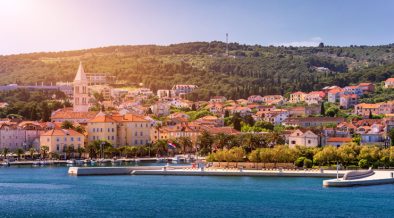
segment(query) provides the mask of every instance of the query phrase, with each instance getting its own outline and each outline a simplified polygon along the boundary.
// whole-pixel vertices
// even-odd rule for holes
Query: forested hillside
[[[115,46],[85,50],[0,56],[0,67],[1,83],[33,84],[39,82],[72,81],[77,69],[79,61],[83,61],[86,72],[105,72],[117,76],[117,84],[135,85],[142,83],[153,90],[170,88],[175,84],[194,84],[199,85],[200,89],[188,97],[194,100],[198,99],[202,100],[214,95],[224,95],[230,98],[244,98],[252,94],[283,94],[296,90],[308,91],[321,88],[327,85],[338,85],[342,86],[359,82],[378,82],[394,75],[394,45],[335,47],[322,45],[318,47],[265,47],[257,45],[242,45],[235,43],[229,44],[229,56],[225,55],[226,45],[221,42],[194,42],[165,46],[146,45],[142,46]]]

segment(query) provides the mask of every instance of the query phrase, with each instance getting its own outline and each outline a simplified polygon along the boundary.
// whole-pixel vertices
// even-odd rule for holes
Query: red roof
[[[327,140],[327,142],[352,142],[352,138],[335,137],[329,137]]]

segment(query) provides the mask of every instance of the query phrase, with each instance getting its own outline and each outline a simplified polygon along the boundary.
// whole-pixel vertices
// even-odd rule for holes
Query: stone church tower
[[[89,104],[88,99],[89,101],[88,88],[88,80],[85,73],[81,61],[76,75],[74,80],[73,105],[73,111],[76,112],[87,112],[89,109]]]

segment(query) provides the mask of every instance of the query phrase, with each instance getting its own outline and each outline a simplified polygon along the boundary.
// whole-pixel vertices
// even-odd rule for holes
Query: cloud
[[[287,46],[300,47],[317,47],[319,44],[323,39],[320,37],[313,37],[309,39],[304,41],[298,41],[290,42],[280,43],[274,44],[277,46],[284,46],[289,47]]]

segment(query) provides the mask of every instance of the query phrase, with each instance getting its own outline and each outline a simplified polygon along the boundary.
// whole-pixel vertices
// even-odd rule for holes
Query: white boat
[[[39,164],[42,165],[47,165],[50,164],[46,161],[40,161]]]
[[[81,165],[85,163],[84,162],[83,160],[75,160],[75,162],[77,165]]]
[[[91,160],[87,159],[86,159],[82,161],[84,162],[83,163],[87,164],[91,163]]]
[[[157,162],[164,162],[166,160],[163,158],[157,158]]]
[[[69,164],[75,164],[75,160],[67,160],[66,163]]]
[[[96,163],[96,161],[95,160],[91,160],[90,163],[91,165],[95,165]]]
[[[7,161],[3,161],[2,164],[2,166],[10,166],[10,163]]]
[[[135,162],[141,162],[141,161],[138,157],[137,159],[136,157]]]
[[[37,166],[41,163],[38,161],[34,161],[33,164],[33,166]]]

